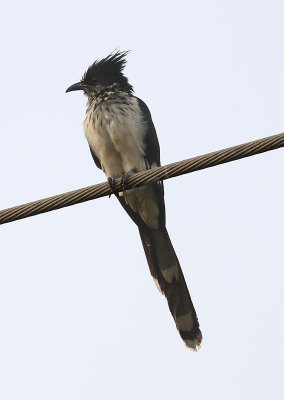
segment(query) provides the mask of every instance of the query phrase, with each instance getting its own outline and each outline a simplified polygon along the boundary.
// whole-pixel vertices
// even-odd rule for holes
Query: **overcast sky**
[[[283,148],[166,181],[167,226],[184,272],[198,315],[204,338],[201,349],[195,354],[185,347],[176,330],[165,300],[158,292],[150,275],[137,230],[114,197],[101,199],[4,225],[0,229],[1,257],[0,294],[0,396],[3,400],[180,399],[212,400],[283,399],[283,306],[284,302],[283,287],[284,254],[283,245]],[[159,136],[163,164],[169,163],[282,132],[284,128],[283,98],[284,88],[284,72],[284,1],[123,1],[16,1],[2,3],[0,19],[1,65],[1,144],[0,149],[1,209],[104,181],[104,175],[93,163],[82,128],[86,100],[81,92],[65,94],[66,88],[79,80],[86,68],[98,58],[104,57],[116,48],[131,50],[125,72],[139,97],[148,104]]]

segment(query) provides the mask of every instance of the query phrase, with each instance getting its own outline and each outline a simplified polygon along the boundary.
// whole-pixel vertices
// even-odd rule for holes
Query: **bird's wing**
[[[150,112],[147,106],[141,99],[137,98],[138,103],[143,115],[147,128],[145,138],[144,137],[145,143],[145,152],[146,158],[150,168],[156,166],[160,166],[160,149],[158,140],[155,127],[152,120]]]
[[[137,98],[138,103],[143,115],[144,122],[146,126],[146,132],[144,138],[144,144],[145,158],[147,169],[149,169],[160,166],[160,148],[155,128],[151,116],[150,112],[146,104],[141,99]],[[159,220],[157,228],[165,225],[165,215],[164,194],[163,181],[158,182],[145,185],[144,187],[130,190],[137,192],[135,193],[138,197],[141,190],[141,198],[144,193],[147,197],[152,196],[154,202],[157,208],[159,216],[158,220]],[[127,193],[126,196],[119,195],[118,198],[121,204],[126,211],[135,223],[138,225],[139,229],[146,230],[149,228],[138,212],[134,211],[127,203]],[[150,202],[145,201],[145,205],[147,208],[147,202],[150,206]]]
[[[90,146],[89,146],[91,154],[96,165],[99,169],[103,169],[102,168],[101,164],[98,158]]]

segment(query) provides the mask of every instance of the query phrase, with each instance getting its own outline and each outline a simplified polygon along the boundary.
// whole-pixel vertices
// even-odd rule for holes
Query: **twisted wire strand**
[[[284,133],[271,136],[261,139],[217,151],[152,169],[137,173],[130,177],[127,183],[127,188],[137,187],[147,183],[163,180],[229,162],[279,148],[284,147]],[[3,224],[65,207],[79,203],[95,199],[112,194],[112,191],[107,182],[79,189],[25,204],[17,206],[0,211],[0,224]],[[116,178],[114,185],[114,192],[122,191],[121,178]]]

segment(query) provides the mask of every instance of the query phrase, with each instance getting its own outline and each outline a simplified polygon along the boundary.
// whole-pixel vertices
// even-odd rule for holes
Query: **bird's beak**
[[[78,82],[72,85],[68,88],[67,87],[66,93],[69,92],[79,90],[83,90],[83,86],[81,82]]]

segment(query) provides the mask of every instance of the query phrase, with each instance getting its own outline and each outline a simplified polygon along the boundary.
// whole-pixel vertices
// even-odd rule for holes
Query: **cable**
[[[279,148],[284,147],[284,133],[276,135],[217,151],[196,157],[177,162],[137,173],[130,177],[127,183],[127,189],[143,185],[143,184],[167,179],[181,175],[236,160]],[[0,225],[17,220],[69,206],[79,203],[110,195],[112,192],[107,182],[72,191],[36,201],[0,211]],[[121,178],[115,179],[114,192],[122,191]]]

